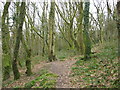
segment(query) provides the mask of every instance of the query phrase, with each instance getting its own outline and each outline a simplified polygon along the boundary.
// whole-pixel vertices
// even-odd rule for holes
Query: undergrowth
[[[43,68],[40,72],[40,76],[33,80],[25,84],[24,88],[54,88],[56,83],[56,80],[58,76],[55,74],[51,73],[44,69]]]
[[[56,52],[56,53],[58,60],[63,61],[68,58],[71,57],[75,56],[76,54],[75,50],[71,50],[73,49],[69,50],[61,50]]]
[[[77,85],[76,84],[81,88],[85,87],[92,88],[96,87],[101,88],[118,88],[119,86],[120,80],[119,82],[118,75],[118,66],[117,51],[117,47],[116,43],[109,43],[102,45],[105,46],[101,48],[97,47],[102,50],[101,51],[101,52],[95,54],[93,55],[97,57],[92,57],[91,59],[86,61],[82,60],[79,60],[80,59],[78,58],[75,59],[79,59],[78,60],[75,64],[73,68],[72,66],[72,72],[71,77],[72,77],[75,79],[71,81],[73,85]]]

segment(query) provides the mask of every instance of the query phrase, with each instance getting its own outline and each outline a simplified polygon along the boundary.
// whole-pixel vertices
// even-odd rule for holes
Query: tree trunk
[[[82,26],[83,18],[83,2],[80,2],[79,6],[78,4],[78,8],[79,14],[78,12],[79,16],[77,19],[77,25],[78,29],[77,40],[79,46],[79,50],[81,54],[84,54],[84,48],[83,35],[83,24]]]
[[[31,65],[31,59],[30,61],[31,55],[31,49],[28,49],[27,43],[26,45],[24,38],[23,39],[23,34],[21,40],[21,41],[24,48],[27,54],[26,65],[26,70],[27,68],[26,72],[27,76],[30,76],[32,74]]]
[[[17,33],[16,41],[14,51],[14,53],[12,65],[14,77],[15,81],[16,80],[20,78],[20,74],[18,70],[17,63],[18,54],[20,45],[20,41],[22,36],[22,29],[25,16],[25,2],[22,2],[20,10],[19,21],[19,25]]]
[[[118,35],[118,60],[120,60],[120,1],[118,0],[117,5],[117,11],[118,15],[116,16],[118,16],[117,23]]]
[[[67,42],[70,48],[72,47],[71,42],[70,44],[69,39],[68,41],[66,37],[65,36],[66,32],[65,34],[62,29],[58,23],[58,25],[59,29],[62,35],[64,40]],[[64,28],[64,27],[63,26],[63,28]]]
[[[27,76],[30,76],[32,74],[31,65],[31,59],[30,61],[31,54],[31,50],[30,48],[27,52],[27,56],[26,65],[27,70],[26,71]]]
[[[85,60],[90,58],[91,50],[91,43],[88,31],[89,29],[89,12],[90,2],[85,2],[84,15],[84,39],[85,49],[84,58]]]
[[[10,48],[9,43],[10,35],[8,27],[8,25],[6,25],[5,21],[7,17],[8,13],[8,9],[10,5],[10,2],[6,2],[6,4],[5,4],[3,13],[2,18],[2,30],[1,28],[2,34],[2,45],[3,55],[2,53],[3,57],[2,59],[3,65],[3,80],[5,80],[9,78],[10,76],[10,59],[11,61]]]
[[[42,25],[42,29],[43,41],[42,54],[43,57],[45,54],[45,32],[46,28],[45,24],[46,24],[45,11],[45,1],[44,4],[42,15],[42,21],[41,19]]]
[[[48,54],[48,58],[50,62],[56,60],[56,57],[54,53],[55,47],[55,19],[54,21],[55,17],[55,2],[51,2],[51,5],[49,17],[49,28],[48,26],[49,30],[49,41]]]
[[[79,46],[77,41],[74,37],[73,34],[72,30],[73,32],[73,20],[71,20],[69,26],[70,28],[69,33],[70,37],[74,44],[74,46],[79,52]]]

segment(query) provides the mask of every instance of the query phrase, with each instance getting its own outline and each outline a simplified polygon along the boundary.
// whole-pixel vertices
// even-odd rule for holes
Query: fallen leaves
[[[71,73],[73,78],[77,78],[79,80],[73,79],[71,80],[73,84],[73,86],[77,86],[74,84],[80,85],[79,88],[86,87],[95,87],[102,88],[107,87],[111,88],[114,87],[113,81],[114,83],[117,80],[118,68],[117,69],[118,65],[118,60],[116,59],[117,55],[116,51],[114,51],[115,49],[113,48],[116,48],[112,46],[113,47],[111,50],[111,46],[110,46],[105,48],[102,47],[102,48],[100,52],[96,54],[97,56],[97,58],[92,58],[92,59],[88,61],[78,60],[72,69],[72,73]],[[75,81],[72,81],[73,80]]]

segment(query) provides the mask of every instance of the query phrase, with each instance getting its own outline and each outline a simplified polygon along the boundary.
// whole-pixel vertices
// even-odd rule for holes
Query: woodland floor
[[[70,81],[70,77],[69,77],[71,72],[71,68],[73,64],[75,64],[76,61],[73,56],[72,58],[70,58],[67,60],[63,61],[59,61],[51,62],[49,68],[49,70],[53,73],[57,74],[59,76],[56,84],[56,88],[72,88]]]
[[[30,76],[29,77],[25,75],[25,68],[24,68],[20,70],[21,76],[22,77],[18,80],[14,81],[12,76],[10,79],[3,82],[3,87],[12,88],[25,88],[26,84],[27,86],[27,88],[45,88],[43,87],[52,88],[50,87],[57,88],[80,88],[89,87],[87,88],[93,87],[104,88],[108,87],[110,88],[114,87],[115,89],[117,84],[119,87],[119,81],[117,77],[118,73],[118,65],[117,52],[117,48],[115,48],[117,44],[113,43],[109,43],[104,46],[106,47],[101,46],[97,46],[91,50],[96,52],[95,54],[90,57],[93,57],[89,60],[86,61],[79,59],[84,56],[78,56],[69,57],[63,60],[59,60],[51,62],[40,61],[36,64],[32,66],[32,70],[33,74]],[[41,74],[42,71],[40,70],[44,69],[48,71],[49,73],[47,73]],[[53,78],[56,78],[56,80],[51,79]],[[51,74],[50,73],[53,73],[53,75]],[[57,75],[57,79],[56,77]],[[35,84],[36,82],[36,86]]]
[[[33,80],[40,75],[39,74],[40,69],[43,69],[44,68],[51,72],[57,74],[58,76],[58,80],[57,78],[56,86],[54,87],[59,88],[72,88],[72,86],[70,84],[70,77],[69,77],[71,70],[72,65],[77,61],[74,59],[76,57],[72,57],[63,61],[59,61],[59,60],[52,62],[47,63],[45,62],[40,62],[40,64],[38,64],[34,65],[34,66],[33,70],[32,70],[34,74],[28,77],[24,74],[22,73],[25,73],[25,69],[20,70],[21,75],[22,74],[20,79],[13,82],[12,83],[13,77],[12,77],[8,80],[2,83],[6,85],[5,87],[9,88],[18,86],[21,87],[25,85],[25,83],[29,82],[29,81]]]

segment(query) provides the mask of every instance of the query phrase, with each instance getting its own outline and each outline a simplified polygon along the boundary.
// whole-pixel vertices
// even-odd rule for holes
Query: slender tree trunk
[[[68,44],[70,48],[72,47],[71,43],[70,43],[68,39],[67,41],[67,37],[66,39],[65,34],[59,24],[58,25],[59,29],[63,37],[63,38]],[[63,28],[64,28],[64,27],[63,26]]]
[[[24,48],[27,54],[26,65],[26,72],[27,76],[30,76],[32,74],[31,65],[31,59],[30,61],[31,55],[31,49],[29,49],[24,39],[23,34],[22,37],[21,41]]]
[[[32,41],[30,45],[31,45],[31,47],[32,55],[35,56],[38,54],[38,49],[35,48],[37,48],[36,37],[33,29],[31,29],[31,41]],[[35,3],[32,4],[33,8],[33,12],[31,20],[32,18],[32,26],[35,27],[35,19],[36,15],[35,14],[36,12],[35,8],[36,10]]]
[[[49,17],[49,43],[48,54],[48,58],[50,62],[56,60],[56,57],[54,53],[55,47],[55,19],[54,21],[55,17],[55,2],[51,2],[51,5]]]
[[[84,54],[84,48],[83,35],[83,27],[82,23],[83,21],[83,3],[82,0],[78,6],[79,16],[77,19],[77,24],[78,30],[77,39],[79,46],[79,50],[81,54]]]
[[[22,37],[21,41],[25,51],[26,51],[27,55],[26,64],[26,72],[27,76],[30,76],[32,74],[31,65],[31,58],[30,60],[31,56],[31,51],[30,47],[31,49],[30,44],[30,36],[29,27],[29,23],[25,22],[26,31],[25,36],[25,38],[24,38],[23,34]],[[26,41],[25,39],[26,38]]]
[[[84,40],[85,48],[85,52],[84,56],[85,60],[90,58],[91,50],[91,43],[88,31],[89,29],[89,12],[90,2],[85,2],[84,15]]]
[[[21,5],[19,19],[19,25],[17,33],[16,41],[14,51],[14,53],[12,65],[14,77],[15,81],[16,80],[20,78],[20,74],[18,70],[17,63],[18,54],[20,45],[20,41],[22,36],[22,29],[25,16],[25,2],[22,2]]]
[[[118,16],[117,14],[118,17],[117,22],[118,34],[118,60],[120,60],[120,0],[118,0],[117,4],[117,8]]]
[[[107,6],[107,22],[109,26],[110,20],[113,19],[109,16],[113,16],[112,15],[111,11],[110,6],[107,0],[106,0]],[[107,36],[106,34],[107,40],[109,40],[110,41],[113,33],[112,32],[109,28],[107,31],[106,29],[106,32]]]
[[[69,5],[70,9],[69,8],[70,13],[72,12],[70,11],[74,11],[73,15],[71,13],[70,15],[70,23],[68,24],[69,26],[69,38],[72,40],[74,48],[78,51],[79,51],[79,45],[75,37],[74,38],[73,25],[76,12],[76,10],[72,10],[72,8],[73,7],[71,2],[70,4],[69,2],[70,7]]]
[[[10,59],[11,61],[10,50],[9,41],[10,37],[9,32],[8,25],[6,25],[5,21],[7,17],[8,13],[8,9],[10,5],[10,2],[6,2],[6,4],[5,4],[3,13],[2,18],[2,30],[1,28],[2,32],[2,44],[3,56],[2,60],[3,64],[3,80],[5,80],[9,78],[10,76]]]
[[[70,27],[69,33],[70,37],[74,44],[74,46],[79,52],[79,46],[77,41],[74,37],[73,34],[72,30],[73,32],[73,20],[71,20],[69,25]]]
[[[45,14],[45,2],[44,5],[42,15],[42,22],[41,20],[42,24],[42,29],[43,41],[42,54],[43,57],[45,54],[45,32],[46,28],[45,25],[46,21]]]

